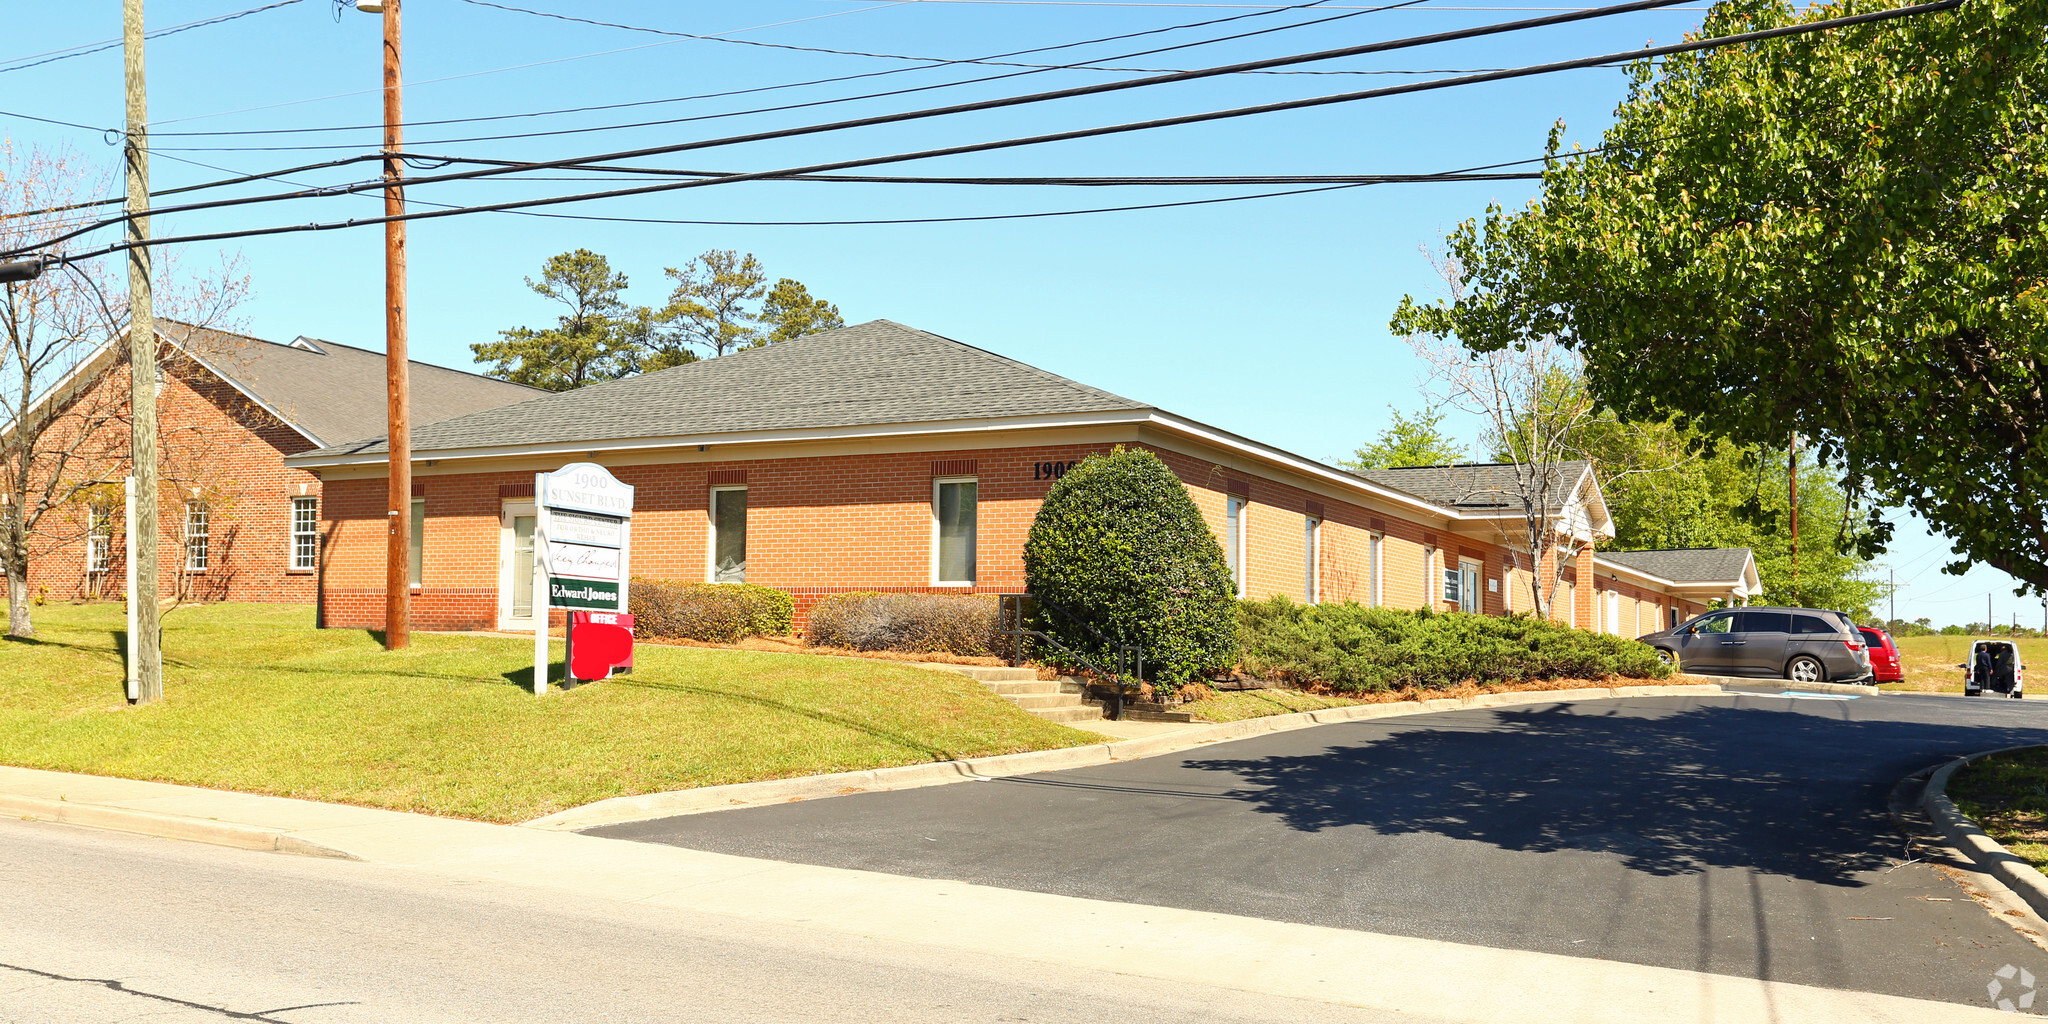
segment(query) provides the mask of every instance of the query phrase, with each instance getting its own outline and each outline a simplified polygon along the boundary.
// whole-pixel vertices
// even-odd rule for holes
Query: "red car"
[[[1899,651],[1890,634],[1881,628],[1858,626],[1858,629],[1864,637],[1869,654],[1874,683],[1903,682],[1904,676]]]

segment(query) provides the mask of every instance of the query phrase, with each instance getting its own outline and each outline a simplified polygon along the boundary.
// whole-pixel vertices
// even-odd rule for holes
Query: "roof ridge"
[[[1064,385],[1089,395],[1109,398],[1128,403],[1138,408],[1159,409],[1156,406],[1087,385],[1028,363],[952,338],[883,318],[879,318],[861,325],[882,323],[966,349],[986,357],[1029,372],[1049,381]]]

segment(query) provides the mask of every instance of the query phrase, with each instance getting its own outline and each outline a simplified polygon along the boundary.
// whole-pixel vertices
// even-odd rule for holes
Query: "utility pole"
[[[1896,583],[1895,570],[1888,567],[1888,577],[1889,581],[1888,592],[1890,607],[1889,621],[1895,623],[1897,619],[1896,612]]]
[[[133,629],[127,640],[128,657],[135,666],[136,703],[149,703],[162,698],[158,542],[160,530],[157,436],[157,376],[151,251],[145,246],[149,236],[149,196],[143,0],[124,0],[124,64],[126,115],[125,157],[127,193],[129,296],[131,459],[134,478],[134,569],[136,584],[130,595]]]
[[[1789,513],[1790,539],[1790,558],[1794,604],[1804,604],[1800,594],[1798,559],[1798,489],[1797,484],[1798,462],[1798,438],[1796,432],[1791,435],[1788,449]]]
[[[406,293],[406,225],[395,219],[385,225],[388,427],[389,471],[386,632],[385,649],[398,650],[409,646],[411,514],[412,500],[411,485]],[[382,0],[384,116],[384,210],[388,218],[404,214],[402,179],[402,113],[400,0]]]

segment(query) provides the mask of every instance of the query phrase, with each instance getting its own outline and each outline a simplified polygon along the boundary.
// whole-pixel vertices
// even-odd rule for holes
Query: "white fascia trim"
[[[927,434],[959,434],[1009,430],[1145,423],[1148,410],[1110,410],[1093,413],[863,425],[850,427],[811,428],[557,442],[537,445],[443,449],[413,449],[414,462],[591,453],[613,451],[872,438]],[[388,463],[387,452],[321,455],[311,453],[285,458],[285,465],[295,468],[339,467]]]
[[[1603,493],[1599,487],[1590,463],[1583,470],[1581,476],[1575,483],[1571,493],[1565,503],[1567,510],[1575,501],[1582,509],[1590,507],[1588,502],[1581,497],[1589,481],[1595,494],[1598,498],[1604,522],[1594,523],[1590,515],[1584,516],[1592,539],[1603,538],[1612,539],[1616,534],[1611,515],[1607,511]]]
[[[177,349],[219,379],[226,383],[248,400],[289,427],[316,446],[325,447],[325,442],[278,409],[255,394],[229,374],[225,373],[191,348],[159,331],[158,335],[164,341]]]
[[[1153,410],[1149,421],[1161,427],[1219,446],[1236,450],[1263,460],[1280,464],[1317,479],[1353,491],[1363,492],[1381,500],[1406,506],[1440,518],[1455,521],[1498,517],[1492,515],[1472,516],[1372,482],[1295,454],[1168,413]]]
[[[23,411],[22,415],[27,416],[39,409],[47,407],[64,398],[68,398],[74,389],[82,385],[81,379],[90,373],[95,376],[106,368],[98,365],[110,357],[114,342],[103,343],[78,363],[63,377],[35,397]],[[12,437],[20,420],[6,423],[4,430],[0,430],[0,438]]]
[[[1595,559],[1596,568],[1630,575],[1634,577],[1671,590],[1739,590],[1745,586],[1745,580],[1741,579],[1721,581],[1674,581],[1619,563],[1610,561],[1596,554]]]

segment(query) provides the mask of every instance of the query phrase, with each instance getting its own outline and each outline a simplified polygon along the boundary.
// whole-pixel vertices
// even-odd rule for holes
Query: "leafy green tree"
[[[1805,436],[1854,497],[1867,492],[1911,507],[1973,558],[2048,590],[2048,280],[2048,4],[1992,1],[1904,19],[1665,58],[1631,66],[1632,88],[1598,150],[1560,154],[1546,172],[1540,200],[1517,212],[1495,207],[1448,238],[1464,287],[1448,302],[1403,301],[1393,320],[1397,332],[1450,338],[1481,353],[1553,337],[1583,353],[1593,391],[1625,420],[1675,423],[1759,452],[1784,450],[1788,437]],[[1716,6],[1700,30],[1708,36],[1874,9],[1878,0],[1795,9],[1777,0],[1740,0]],[[1856,539],[1867,554],[1890,535],[1874,508]]]
[[[1150,450],[1117,448],[1112,453],[1089,455],[1051,486],[1035,517],[1024,548],[1024,571],[1029,591],[1066,611],[1111,641],[1142,648],[1156,688],[1167,693],[1207,671],[1231,666],[1237,655],[1236,592],[1219,543],[1180,479]],[[1070,647],[1092,656],[1109,654],[1095,637],[1054,615],[1043,623]]]
[[[658,317],[663,329],[655,334],[647,366],[650,370],[693,360],[692,349],[701,349],[715,356],[845,326],[836,305],[812,296],[804,285],[794,279],[780,278],[770,288],[764,268],[754,255],[730,250],[709,250],[681,267],[664,271],[676,284],[669,301]]]
[[[665,274],[677,282],[667,306],[660,313],[661,322],[669,328],[648,358],[649,370],[692,361],[685,357],[693,346],[718,356],[759,343],[760,333],[750,304],[762,298],[766,290],[764,270],[755,256],[730,250],[709,250],[679,268],[666,268]]]
[[[766,343],[779,342],[846,326],[836,305],[812,296],[804,285],[790,278],[780,278],[768,292],[762,304],[759,320],[771,329],[764,339]]]
[[[1389,405],[1393,423],[1381,432],[1376,440],[1355,450],[1353,458],[1342,463],[1345,467],[1355,469],[1379,469],[1452,464],[1466,459],[1466,447],[1440,428],[1444,414],[1437,408],[1424,409],[1410,417]]]
[[[639,371],[643,346],[652,326],[652,314],[644,308],[628,308],[621,296],[628,283],[626,275],[612,271],[605,257],[584,248],[550,257],[544,264],[541,280],[524,279],[531,291],[569,307],[553,328],[537,329],[522,326],[500,331],[500,341],[470,345],[477,359],[490,364],[489,375],[510,381],[553,391],[569,390],[591,383],[625,376]]]

